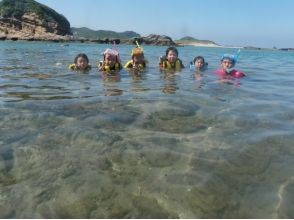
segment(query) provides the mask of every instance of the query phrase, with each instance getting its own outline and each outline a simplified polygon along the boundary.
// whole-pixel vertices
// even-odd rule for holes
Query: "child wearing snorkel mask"
[[[103,61],[100,61],[98,65],[98,66],[99,71],[109,72],[113,71],[117,72],[121,70],[122,68],[122,64],[121,66],[119,54],[117,50],[107,48],[103,53]]]
[[[236,58],[235,60],[233,55],[231,55],[225,54],[221,59],[221,67],[223,70],[224,71],[228,74],[230,74],[230,71],[231,73],[233,67],[234,67],[236,63]]]
[[[230,79],[237,78],[241,78],[246,76],[243,72],[233,69],[237,62],[237,56],[229,54],[224,54],[221,59],[221,69],[220,69],[215,72],[223,78]]]
[[[128,69],[144,70],[146,68],[147,64],[147,62],[144,57],[144,53],[142,48],[141,47],[137,47],[133,49],[131,54],[132,58],[132,60],[128,61],[125,65],[124,67]]]

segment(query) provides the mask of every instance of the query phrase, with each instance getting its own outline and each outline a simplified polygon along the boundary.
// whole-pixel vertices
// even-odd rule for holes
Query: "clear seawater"
[[[0,42],[0,218],[294,218],[294,64],[294,52],[242,50],[236,69],[244,71],[248,77],[229,83],[221,83],[212,71],[218,68],[222,53],[235,53],[237,49],[188,47],[179,47],[180,57],[186,66],[197,55],[203,55],[210,66],[201,79],[192,77],[192,73],[188,68],[175,75],[165,75],[157,69],[158,57],[164,54],[166,47],[144,46],[145,54],[149,61],[149,70],[140,76],[133,75],[124,70],[117,76],[104,77],[94,68],[87,74],[69,71],[67,67],[78,53],[84,52],[88,55],[93,66],[102,58],[101,53],[108,45],[86,44],[70,44],[35,42]],[[118,45],[123,63],[129,60],[132,46]]]

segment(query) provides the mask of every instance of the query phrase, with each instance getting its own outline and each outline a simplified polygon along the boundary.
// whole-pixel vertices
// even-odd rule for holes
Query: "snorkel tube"
[[[133,49],[132,50],[131,55],[132,57],[138,55],[143,55],[144,56],[143,48],[139,45],[138,41],[134,41],[136,42],[136,47]]]
[[[231,73],[232,76],[236,78],[241,78],[246,76],[245,73],[241,72],[243,71],[233,70]],[[241,52],[241,51],[239,48],[236,55],[234,55],[235,64],[236,64],[239,58],[239,56]]]
[[[146,61],[144,57],[144,53],[143,49],[140,45],[136,39],[136,47],[132,49],[131,54],[131,56],[132,60],[125,65],[127,69],[128,67],[128,66],[136,70],[144,70],[146,67]]]
[[[238,61],[240,53],[242,52],[240,51],[242,50],[238,49],[236,56],[235,54],[236,63]]]
[[[137,40],[134,42],[136,42],[137,48],[141,48],[141,47]],[[142,48],[142,50],[143,50],[143,49]]]

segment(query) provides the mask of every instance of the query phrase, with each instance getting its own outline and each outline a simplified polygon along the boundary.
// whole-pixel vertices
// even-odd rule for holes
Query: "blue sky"
[[[178,39],[185,36],[191,36],[200,39],[204,39],[211,40],[224,45],[249,46],[266,47],[271,48],[275,46],[279,48],[284,47],[294,47],[294,0],[180,0],[176,1],[168,0],[151,0],[145,1],[131,0],[38,0],[37,1],[50,7],[62,14],[68,19],[72,27],[87,27],[96,30],[107,30],[120,31],[132,30],[144,36],[152,33],[168,35],[174,39]]]

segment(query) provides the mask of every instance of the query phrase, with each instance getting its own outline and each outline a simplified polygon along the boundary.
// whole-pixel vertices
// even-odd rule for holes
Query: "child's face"
[[[76,62],[77,67],[81,70],[86,70],[86,69],[88,65],[88,64],[87,60],[82,57],[79,57],[77,60],[77,64]]]
[[[175,52],[170,50],[168,53],[167,58],[167,60],[171,63],[172,63],[176,62],[177,58],[178,58],[176,53]]]
[[[105,63],[110,66],[114,66],[116,62],[116,56],[115,56],[111,54],[106,54],[105,57]]]
[[[224,59],[221,63],[222,68],[225,69],[229,69],[233,67],[233,62],[232,61],[228,59]]]
[[[133,61],[134,65],[136,65],[143,64],[144,60],[144,56],[142,55],[135,55],[137,56],[133,56]]]
[[[202,59],[198,59],[195,61],[195,65],[197,69],[202,69],[204,66],[204,60]]]

